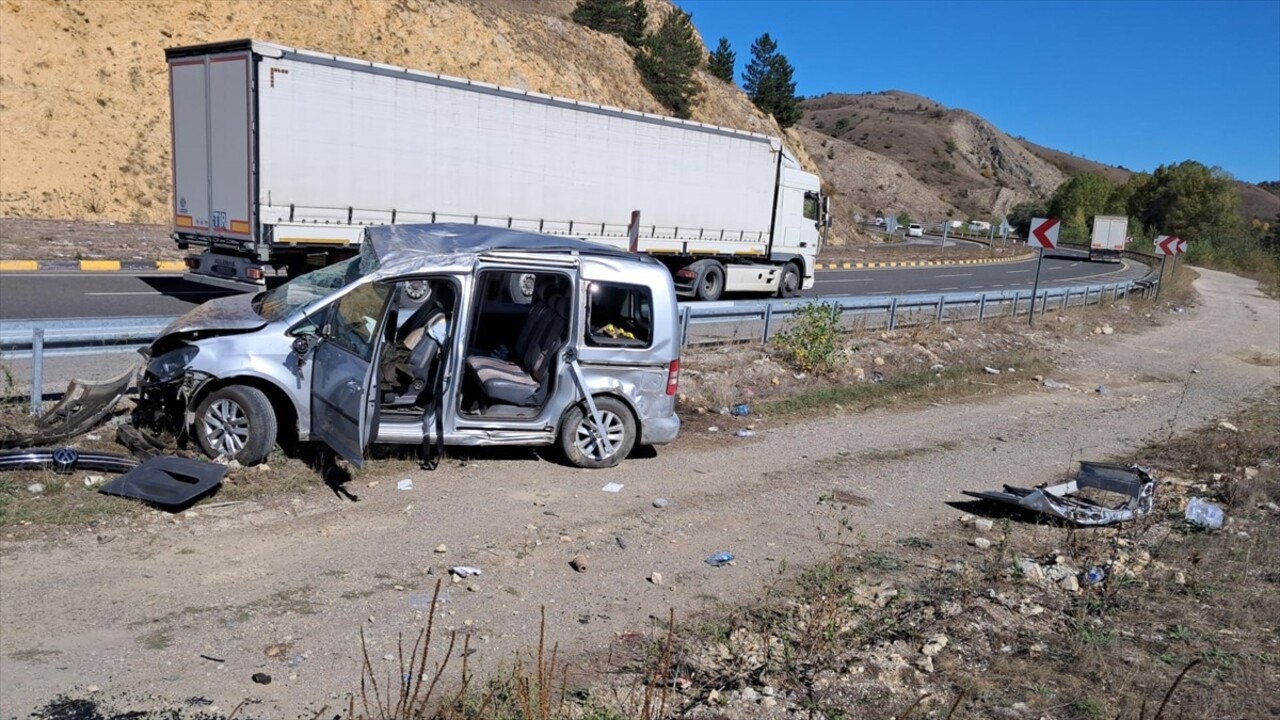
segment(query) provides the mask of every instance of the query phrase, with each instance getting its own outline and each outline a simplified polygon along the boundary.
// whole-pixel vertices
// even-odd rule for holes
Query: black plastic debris
[[[1004,485],[1004,492],[994,491],[984,492],[962,491],[969,496],[1004,503],[1056,517],[1084,526],[1106,525],[1134,520],[1149,515],[1153,508],[1156,480],[1148,468],[1138,465],[1121,465],[1081,461],[1079,473],[1071,480],[1053,485],[1045,484],[1029,489]]]
[[[227,471],[226,467],[218,464],[169,456],[159,456],[148,460],[121,477],[103,486],[99,491],[105,494],[140,500],[173,510],[183,509],[207,494],[217,489]]]

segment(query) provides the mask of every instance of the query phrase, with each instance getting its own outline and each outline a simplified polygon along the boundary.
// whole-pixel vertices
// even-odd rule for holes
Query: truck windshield
[[[378,268],[379,262],[371,251],[363,251],[356,256],[335,264],[294,278],[281,285],[258,296],[253,303],[253,310],[267,321],[274,321],[287,317],[290,313],[347,285]]]

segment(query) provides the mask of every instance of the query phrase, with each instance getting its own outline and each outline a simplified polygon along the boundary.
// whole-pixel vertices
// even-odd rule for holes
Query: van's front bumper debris
[[[134,367],[122,375],[101,383],[91,384],[81,380],[72,380],[61,401],[34,421],[34,431],[21,432],[9,427],[0,427],[0,449],[39,447],[74,437],[88,431],[108,415],[133,384],[138,368]]]
[[[1079,473],[1072,479],[1062,483],[1051,485],[1046,484],[1030,489],[1004,485],[1004,492],[995,491],[983,492],[964,491],[964,495],[1008,504],[1060,518],[1084,526],[1106,525],[1139,519],[1150,514],[1154,506],[1155,478],[1149,469],[1140,465],[1121,465],[1081,461]]]

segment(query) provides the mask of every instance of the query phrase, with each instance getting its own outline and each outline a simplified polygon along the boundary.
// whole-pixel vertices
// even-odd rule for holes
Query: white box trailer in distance
[[[1120,262],[1127,242],[1127,230],[1128,218],[1124,216],[1106,216],[1100,215],[1094,217],[1089,254],[1089,260],[1103,260]]]
[[[779,138],[249,40],[167,49],[171,85],[175,239],[180,247],[205,246],[204,253],[188,257],[188,279],[237,288],[260,286],[267,265],[299,272],[353,254],[363,226],[392,223],[469,222],[572,236],[653,254],[672,270],[679,293],[714,300],[724,291],[770,292],[786,297],[813,284],[814,261],[829,222],[818,176],[804,172]],[[634,238],[628,236],[633,210],[641,211]]]

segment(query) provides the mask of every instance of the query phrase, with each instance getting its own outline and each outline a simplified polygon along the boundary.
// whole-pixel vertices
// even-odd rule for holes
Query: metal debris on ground
[[[1004,485],[1004,492],[996,491],[983,492],[963,491],[968,496],[1004,503],[1056,517],[1084,526],[1106,525],[1134,520],[1149,515],[1154,507],[1155,478],[1147,467],[1136,465],[1121,465],[1081,461],[1079,473],[1068,481],[1051,485],[1045,484],[1029,489]]]

